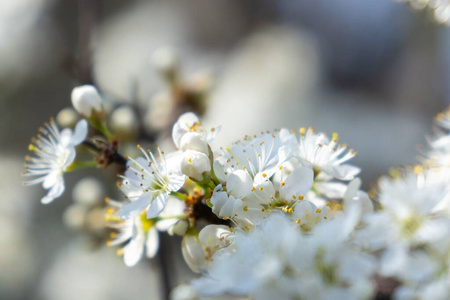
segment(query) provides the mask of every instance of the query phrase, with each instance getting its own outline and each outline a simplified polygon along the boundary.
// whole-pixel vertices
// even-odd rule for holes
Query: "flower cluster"
[[[107,245],[119,247],[118,251],[127,266],[134,266],[145,256],[152,259],[159,249],[158,230],[182,236],[181,252],[188,266],[202,277],[193,282],[185,297],[232,295],[249,296],[255,299],[371,299],[379,293],[381,281],[391,281],[394,288],[389,292],[396,299],[450,299],[450,111],[439,114],[435,121],[438,127],[419,165],[392,169],[390,175],[381,177],[371,199],[361,190],[360,169],[349,162],[357,153],[339,141],[338,134],[316,133],[313,128],[282,129],[245,138],[227,147],[215,149],[211,143],[220,131],[220,127],[206,129],[197,115],[191,112],[180,115],[172,129],[172,141],[176,149],[167,154],[157,145],[144,141],[129,156],[120,154],[119,139],[108,129],[107,114],[103,109],[103,99],[92,85],[74,88],[72,95],[73,106],[82,119],[71,129],[59,130],[54,121],[44,126],[29,148],[35,155],[26,158],[25,185],[41,183],[48,192],[41,202],[48,203],[62,194],[65,188],[62,174],[79,168],[95,166],[107,169],[112,165],[118,166],[117,185],[123,194],[123,201],[106,199],[106,224],[110,230]],[[77,151],[86,156],[88,149],[95,154],[92,161],[80,161]]]

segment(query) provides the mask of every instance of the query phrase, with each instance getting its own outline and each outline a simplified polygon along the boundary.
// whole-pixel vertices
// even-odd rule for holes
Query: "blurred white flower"
[[[159,240],[158,231],[166,231],[176,223],[182,215],[184,211],[184,206],[183,202],[175,198],[169,197],[166,205],[164,209],[157,218],[147,219],[145,212],[135,217],[124,220],[117,217],[117,211],[122,205],[121,203],[108,199],[108,203],[110,206],[107,217],[109,221],[108,226],[113,229],[117,229],[117,232],[113,232],[111,236],[112,240],[108,241],[108,246],[114,246],[126,243],[124,247],[118,250],[118,255],[123,255],[126,266],[133,266],[137,264],[144,255],[148,258],[153,258],[157,253],[159,246]]]
[[[248,233],[244,231],[237,231],[233,238],[232,246],[217,251],[213,256],[207,275],[200,279],[193,282],[193,287],[203,296],[214,296],[227,293],[237,295],[245,295],[257,299],[367,299],[372,295],[374,286],[370,279],[375,269],[373,258],[361,252],[353,245],[347,242],[349,236],[342,233],[339,228],[345,225],[346,220],[342,218],[319,225],[311,235],[303,235],[286,216],[279,214],[272,214],[262,225],[256,227]]]
[[[415,249],[419,249],[426,245],[431,248],[444,239],[449,233],[450,225],[448,217],[448,197],[449,189],[446,181],[447,175],[436,169],[424,170],[420,165],[413,168],[407,168],[403,173],[397,174],[392,178],[384,177],[379,180],[379,199],[382,209],[366,216],[364,220],[368,225],[361,233],[361,237],[370,249],[385,249],[381,258],[381,274],[387,276],[410,277],[405,270],[410,263],[410,257]]]
[[[100,203],[104,200],[105,196],[105,191],[101,182],[97,178],[93,177],[86,177],[77,182],[72,191],[72,197],[74,201],[87,206],[92,206]]]
[[[93,111],[98,112],[102,112],[102,100],[97,90],[94,86],[90,85],[82,85],[84,86],[75,87],[72,91],[71,98],[73,106],[80,114],[87,118],[90,118],[93,112]]]
[[[66,128],[60,132],[53,120],[39,129],[40,133],[32,142],[28,148],[35,153],[34,157],[26,157],[25,171],[22,176],[31,178],[24,181],[24,185],[30,185],[42,183],[44,189],[49,190],[46,196],[41,199],[42,204],[46,204],[61,196],[65,189],[63,174],[74,160],[76,155],[75,147],[84,141],[87,135],[88,127],[86,120],[80,120],[77,124],[73,133],[71,129]]]
[[[137,135],[137,131],[139,127],[138,118],[135,111],[130,106],[124,105],[117,108],[112,112],[110,116],[109,123],[113,132],[119,137],[121,141],[126,141],[133,140]]]
[[[232,242],[234,234],[229,227],[222,225],[208,225],[199,232],[198,236],[194,234],[188,234],[183,238],[182,245],[182,251],[183,257],[190,268],[193,272],[198,273],[202,272],[208,269],[210,264],[213,260],[213,255],[219,250],[228,247]]]

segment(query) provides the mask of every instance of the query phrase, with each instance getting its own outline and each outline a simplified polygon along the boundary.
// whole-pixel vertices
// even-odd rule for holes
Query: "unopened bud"
[[[171,227],[168,231],[169,235],[174,235],[184,236],[186,233],[189,227],[189,223],[187,220],[181,219],[183,220],[180,220]]]
[[[178,286],[171,291],[170,296],[170,300],[196,300],[200,299],[198,294],[190,285],[184,284]]]
[[[100,96],[97,90],[94,86],[90,85],[84,85],[74,88],[72,91],[71,97],[72,103],[75,109],[82,115],[88,118],[91,117],[93,111],[102,112],[102,101]]]
[[[185,261],[189,267],[193,272],[198,273],[206,269],[207,263],[203,249],[196,236],[190,235],[185,235],[182,241],[182,254]]]
[[[203,180],[204,174],[210,171],[211,167],[209,157],[203,153],[196,151],[192,150],[188,150],[183,153],[181,164],[181,169],[182,173],[189,177],[199,181]]]
[[[195,132],[188,132],[183,135],[183,136],[180,143],[180,148],[182,151],[193,150],[203,153],[208,156],[209,156],[209,151],[208,144],[202,134]]]

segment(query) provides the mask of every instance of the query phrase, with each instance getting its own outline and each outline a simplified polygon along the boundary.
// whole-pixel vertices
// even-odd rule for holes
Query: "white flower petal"
[[[137,216],[139,214],[149,206],[151,199],[151,198],[146,195],[145,195],[136,200],[129,203],[123,205],[120,209],[118,213],[118,217],[122,219],[128,219],[128,218]]]
[[[148,231],[147,234],[147,238],[145,243],[146,247],[146,257],[151,258],[153,258],[156,254],[158,250],[159,246],[159,237],[158,232],[155,227],[151,227]]]
[[[74,146],[78,145],[84,141],[85,140],[88,133],[88,124],[86,120],[82,119],[77,124],[71,138],[70,145]]]
[[[46,196],[41,199],[41,203],[46,204],[50,203],[51,202],[56,198],[57,198],[62,195],[65,189],[65,186],[64,181],[62,176],[58,177],[49,191]]]
[[[129,242],[123,249],[124,255],[124,260],[125,264],[129,267],[131,267],[135,265],[139,262],[143,255],[144,249],[144,239],[141,235],[129,241],[131,242]]]
[[[305,195],[311,188],[314,182],[314,173],[311,168],[307,167],[300,167],[296,169],[286,178],[284,187],[282,187],[282,191],[285,197],[289,198],[294,194],[298,196],[301,195]]]
[[[253,180],[248,172],[247,172],[243,170],[237,170],[230,174],[229,175],[227,181],[227,191],[232,195],[237,198],[242,198],[246,196],[250,193],[253,186]]]
[[[147,218],[150,219],[157,217],[164,209],[167,203],[168,195],[165,193],[159,195],[153,200],[151,202],[147,212]]]

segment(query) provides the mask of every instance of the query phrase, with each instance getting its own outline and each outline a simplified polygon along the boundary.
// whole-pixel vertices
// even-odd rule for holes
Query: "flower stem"
[[[78,169],[85,168],[96,167],[98,163],[95,161],[75,161],[67,167],[66,172],[70,172],[74,171]]]

